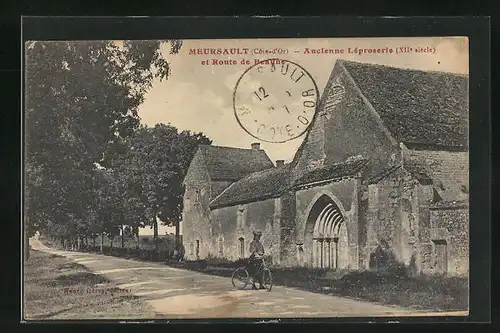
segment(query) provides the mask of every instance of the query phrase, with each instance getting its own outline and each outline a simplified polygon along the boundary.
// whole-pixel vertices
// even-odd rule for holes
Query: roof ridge
[[[248,178],[253,175],[262,174],[269,171],[279,171],[277,170],[283,169],[283,170],[287,168],[290,170],[289,164],[285,164],[285,165],[277,167],[276,166],[269,168],[257,171],[251,173],[246,175],[240,179],[235,182],[238,182],[244,179]]]
[[[313,169],[310,170],[306,173],[317,171],[315,170],[320,170],[329,168],[337,166],[340,166],[348,164],[352,164],[356,162],[360,162],[362,161],[366,163],[370,161],[372,159],[366,158],[361,158],[359,159],[347,160],[347,159],[343,161],[329,164]]]
[[[347,63],[348,64],[352,64],[364,66],[369,67],[388,68],[391,69],[407,71],[424,73],[428,73],[445,74],[461,77],[468,78],[470,74],[465,74],[452,72],[432,70],[417,69],[408,67],[397,67],[383,64],[373,63],[362,62],[342,59],[338,59],[337,62],[339,62],[343,64]]]
[[[285,183],[283,189],[279,191],[274,193],[273,195],[281,195],[285,188],[289,187],[290,177],[290,170],[291,172],[290,164],[286,164],[286,165],[278,167],[274,167],[254,172],[243,177],[237,180],[232,183],[227,187],[218,195],[214,199],[210,201],[209,205],[212,209],[216,209],[227,206],[227,202],[221,204],[219,201],[225,197],[227,192],[232,190],[235,187],[237,191],[239,186],[244,186],[250,181],[254,181],[257,179],[260,183],[259,177],[269,177],[279,179],[285,178]],[[250,202],[267,197],[270,194],[266,192],[264,196],[262,193],[257,196],[253,195],[251,199],[248,198],[242,201],[237,201],[240,199],[230,199],[231,203],[230,206],[241,204],[245,202]]]
[[[393,164],[395,165],[390,165],[383,169],[379,172],[375,174],[368,178],[365,182],[367,184],[373,184],[377,183],[393,173],[394,172],[401,168],[403,168],[403,164]]]
[[[238,180],[231,183],[231,184],[221,191],[221,193],[220,193],[209,202],[209,207],[220,197],[229,189],[235,184],[239,181],[242,179],[240,179]]]
[[[211,145],[203,144],[198,145],[201,147],[221,148],[228,149],[240,150],[251,151],[261,151],[265,153],[265,150],[263,149],[255,150],[257,149],[249,148],[244,148],[227,146]]]
[[[362,157],[356,158],[354,159],[355,155],[350,157],[349,157],[343,161],[330,164],[330,166],[337,165],[339,165],[347,163],[351,163],[361,161],[369,161],[370,159],[371,158],[367,158],[360,156]]]

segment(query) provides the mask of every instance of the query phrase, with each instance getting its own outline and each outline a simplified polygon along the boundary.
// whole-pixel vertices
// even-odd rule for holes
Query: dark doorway
[[[305,247],[309,250],[308,256],[313,267],[327,268],[331,269],[340,268],[346,268],[349,262],[348,251],[348,239],[347,228],[341,208],[337,204],[333,199],[326,195],[319,197],[310,210],[307,222],[305,234]],[[336,242],[331,242],[335,240],[336,238]]]
[[[338,269],[338,247],[339,237],[335,237],[333,238],[334,246],[334,253],[335,255],[334,260],[334,264],[333,266],[335,270]]]
[[[436,268],[436,272],[440,274],[446,274],[448,270],[447,247],[447,242],[444,240],[435,240],[434,242],[435,248]]]

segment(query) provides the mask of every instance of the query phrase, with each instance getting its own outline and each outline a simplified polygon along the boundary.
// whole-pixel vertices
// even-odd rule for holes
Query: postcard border
[[[53,40],[188,39],[269,38],[324,38],[465,36],[469,38],[470,48],[470,175],[471,190],[470,201],[470,308],[468,317],[444,317],[392,318],[339,318],[323,319],[319,318],[239,319],[154,320],[154,323],[250,323],[266,322],[287,323],[383,323],[394,322],[417,323],[432,323],[489,322],[491,309],[491,245],[490,241],[491,229],[491,130],[490,105],[490,18],[472,17],[421,17],[417,18],[401,17],[382,18],[378,17],[317,17],[313,18],[283,17],[260,18],[254,17],[206,17],[200,18],[182,17],[22,17],[22,36],[21,53],[24,55],[24,42],[31,40]],[[121,320],[70,320],[56,323],[121,323]],[[23,252],[22,213],[21,209],[20,247]],[[23,117],[21,111],[21,131],[24,138]],[[23,190],[21,185],[20,202],[22,208]],[[22,270],[21,266],[21,294],[22,298]],[[24,70],[20,78],[24,83]],[[21,154],[23,150],[23,141],[21,137]],[[22,68],[24,69],[24,56],[22,57]],[[140,323],[153,322],[146,320]],[[57,321],[42,321],[48,323]]]

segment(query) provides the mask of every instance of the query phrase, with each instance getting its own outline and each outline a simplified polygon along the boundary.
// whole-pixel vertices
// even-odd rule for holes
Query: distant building
[[[275,167],[265,152],[256,143],[249,149],[207,146],[200,146],[191,164],[184,182],[186,187],[182,227],[187,259],[193,259],[211,256],[235,259],[248,256],[248,247],[254,229],[262,229],[264,246],[276,265],[358,269],[383,269],[391,261],[410,266],[417,272],[468,275],[469,180],[468,169],[468,77],[454,74],[403,69],[338,60],[324,91],[317,114],[302,144],[290,165],[279,161]]]

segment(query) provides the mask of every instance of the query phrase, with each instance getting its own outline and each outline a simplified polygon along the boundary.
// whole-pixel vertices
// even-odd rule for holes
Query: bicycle
[[[246,265],[235,269],[232,274],[232,278],[231,278],[233,286],[241,290],[245,288],[249,284],[253,281],[248,271],[248,268],[250,264],[250,258]],[[264,288],[269,292],[271,291],[272,287],[272,275],[270,270],[267,266],[264,259],[263,259],[261,268],[259,274],[263,274],[262,280]]]

